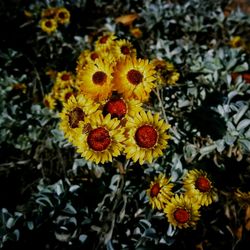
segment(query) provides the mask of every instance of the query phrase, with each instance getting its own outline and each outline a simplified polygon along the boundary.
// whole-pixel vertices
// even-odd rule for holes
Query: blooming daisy
[[[55,83],[53,87],[52,92],[54,93],[55,97],[55,98],[59,99],[62,91],[65,89],[71,88],[74,87],[75,83],[74,81],[74,77],[71,72],[65,71],[61,71],[63,72],[58,72],[56,78]]]
[[[115,56],[116,58],[121,59],[130,56],[136,57],[136,50],[130,42],[124,39],[119,39],[121,40],[116,40],[113,47],[112,52]]]
[[[61,8],[57,8],[56,13],[56,19],[58,23],[62,24],[66,24],[70,22],[70,12],[64,7],[59,7]]]
[[[231,38],[229,42],[229,45],[233,48],[237,48],[246,46],[245,45],[245,43],[243,39],[239,36],[235,36]]]
[[[107,98],[111,95],[113,88],[111,81],[112,79],[113,66],[112,62],[105,61],[100,59],[96,59],[94,63],[89,64],[83,69],[78,71],[77,78],[77,83],[83,94],[90,98],[95,100],[97,101],[101,101]]]
[[[116,40],[116,35],[115,37],[114,33],[107,32],[105,33],[101,36],[100,35],[95,43],[95,50],[101,50],[110,51],[111,47],[112,48],[115,38]]]
[[[119,156],[123,148],[123,142],[125,139],[124,132],[124,128],[120,126],[120,122],[117,118],[111,119],[111,115],[108,115],[105,117],[98,111],[88,117],[89,125],[87,130],[84,126],[77,129],[77,135],[76,139],[74,143],[77,147],[77,152],[81,154],[85,159],[92,161],[98,164],[99,163],[111,162],[113,157]]]
[[[171,85],[175,84],[178,80],[180,75],[176,70],[173,64],[164,60],[155,59],[151,61],[152,66],[153,65],[156,72],[156,74],[157,82],[161,85]]]
[[[168,203],[166,205],[164,209],[164,213],[165,213],[169,223],[173,225],[174,227],[183,228],[194,227],[197,223],[200,217],[200,211],[199,213],[200,204],[196,202],[197,201],[187,196],[181,194],[181,195],[176,194],[176,195],[172,197]]]
[[[92,100],[86,98],[82,95],[78,95],[78,96],[71,95],[67,102],[62,103],[64,104],[61,114],[60,112],[60,116],[61,119],[60,124],[60,128],[64,133],[66,138],[68,138],[71,143],[73,139],[77,128],[79,127],[79,123],[85,121],[85,117],[95,112],[98,108],[98,104],[95,103],[94,104]]]
[[[69,98],[73,95],[74,95],[75,97],[77,92],[72,88],[64,88],[66,89],[62,89],[61,91],[58,99],[63,103],[67,102]]]
[[[113,56],[105,51],[98,51],[96,50],[92,51],[88,50],[84,50],[80,55],[79,57],[78,57],[76,70],[77,72],[85,67],[87,64],[95,62],[96,59],[101,59],[110,62],[114,61],[115,59]]]
[[[164,174],[159,174],[159,176],[155,177],[153,182],[151,180],[150,187],[147,191],[147,194],[149,198],[149,202],[154,210],[156,208],[160,210],[164,209],[165,205],[170,199],[173,194],[171,190],[172,189],[174,185],[171,183],[169,183],[170,180],[166,178]]]
[[[57,29],[57,22],[55,21],[57,20],[44,18],[40,20],[40,25],[41,29],[49,34],[53,32]]]
[[[159,114],[155,114],[154,116],[149,112],[142,111],[132,117],[128,117],[128,120],[126,124],[126,128],[128,132],[128,138],[125,142],[126,147],[125,148],[126,157],[129,159],[132,158],[134,162],[138,161],[141,165],[145,162],[152,163],[153,159],[158,157],[164,154],[162,150],[166,148],[168,144],[168,139],[170,139],[170,135],[166,134],[166,130],[170,128],[170,125],[165,123],[163,119],[159,120]]]
[[[49,18],[54,18],[56,14],[57,8],[53,7],[51,8],[43,9],[41,13],[41,17],[44,18],[51,19]]]
[[[199,201],[201,205],[203,205],[207,206],[217,199],[217,194],[216,190],[213,186],[212,182],[208,177],[206,172],[202,170],[197,170],[196,169],[188,171],[183,180],[183,185],[186,191],[186,195],[190,196],[191,197],[196,197]]]
[[[142,104],[140,101],[132,99],[133,100],[127,100],[123,98],[119,97],[112,97],[102,103],[102,107],[103,115],[111,114],[111,118],[117,118],[120,120],[124,118],[124,117],[131,116],[131,117],[143,110],[142,108]]]
[[[127,57],[123,60],[119,61],[118,62],[114,70],[113,79],[114,86],[116,90],[120,93],[126,98],[134,98],[143,101],[147,100],[151,91],[153,87],[155,87],[154,81],[155,79],[154,75],[155,73],[153,65],[149,64],[148,60]]]
[[[43,101],[44,105],[48,108],[52,110],[54,110],[56,105],[56,101],[54,97],[50,94],[48,94],[44,96]]]

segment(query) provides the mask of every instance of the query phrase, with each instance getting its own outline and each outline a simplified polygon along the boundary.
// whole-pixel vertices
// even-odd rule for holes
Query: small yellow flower
[[[200,218],[200,211],[199,213],[200,204],[196,202],[196,200],[187,196],[183,195],[177,195],[173,196],[170,200],[166,205],[164,209],[164,213],[165,213],[169,223],[175,227],[182,229],[182,228],[195,227]]]
[[[153,65],[156,72],[156,78],[157,78],[156,82],[160,85],[164,86],[165,85],[174,85],[179,79],[180,74],[178,73],[173,64],[164,60],[156,59],[155,59],[151,61],[152,66]]]
[[[141,38],[143,34],[141,30],[142,29],[140,29],[136,27],[137,28],[132,28],[130,29],[130,33],[136,38]]]
[[[43,102],[46,107],[52,110],[54,110],[56,105],[56,101],[51,94],[48,94],[44,96]]]
[[[56,11],[56,19],[58,23],[63,24],[68,24],[70,21],[70,12],[64,7],[59,7],[61,8],[57,8]]]
[[[159,114],[155,114],[154,116],[149,112],[142,111],[134,116],[129,118],[126,124],[126,128],[128,132],[128,138],[125,142],[125,151],[127,159],[131,159],[135,162],[139,161],[139,164],[144,164],[144,162],[152,163],[153,159],[158,157],[162,155],[164,150],[168,145],[168,141],[171,137],[166,132],[170,127],[170,125],[165,123],[164,120],[159,120]]]
[[[50,34],[55,31],[56,31],[57,27],[57,22],[55,21],[57,20],[44,18],[40,20],[40,26],[42,30],[49,34]]]
[[[67,102],[64,102],[62,111],[60,114],[61,121],[60,122],[60,128],[64,133],[65,137],[71,142],[72,142],[74,138],[76,133],[76,129],[80,126],[80,122],[85,122],[85,118],[96,111],[98,109],[99,105],[95,103],[94,104],[92,100],[86,98],[82,95],[78,95],[78,96],[71,95]]]
[[[154,78],[155,71],[153,65],[149,64],[148,60],[127,57],[123,60],[119,60],[117,64],[114,69],[113,77],[114,88],[122,95],[127,99],[137,99],[141,101],[145,101],[148,100],[150,92],[155,86],[155,76]]]
[[[156,209],[160,210],[164,209],[166,203],[170,200],[171,196],[173,196],[172,189],[174,185],[172,183],[168,183],[171,181],[163,174],[159,174],[158,176],[154,178],[154,181],[151,181],[150,186],[151,187],[147,190],[147,194],[149,198],[149,202],[152,206],[153,210],[154,209],[158,208]]]
[[[189,172],[184,176],[183,183],[184,188],[186,191],[186,195],[191,196],[189,197],[194,197],[199,201],[202,206],[207,206],[218,199],[218,196],[216,190],[213,186],[212,182],[208,177],[206,172],[202,170],[198,170],[194,169],[194,170],[187,171]]]
[[[113,89],[112,80],[113,66],[112,62],[101,60],[103,59],[96,59],[94,63],[89,63],[86,67],[81,70],[78,71],[77,78],[77,84],[82,92],[83,94],[92,99],[98,101],[102,101],[111,96]]]
[[[120,39],[115,41],[112,50],[112,52],[117,59],[123,59],[127,57],[136,57],[136,51],[132,44],[128,41],[124,39]]]
[[[105,116],[105,119],[101,113],[102,112],[96,112],[88,117],[88,129],[85,129],[86,125],[81,127],[77,131],[77,135],[73,145],[77,146],[77,152],[81,154],[85,159],[95,162],[97,164],[101,163],[112,162],[113,157],[116,157],[120,155],[123,149],[123,142],[125,139],[124,132],[124,128],[121,127],[118,118],[111,119],[110,115]]]
[[[243,47],[241,48],[245,47],[245,41],[241,38],[243,37],[238,36],[234,36],[234,38],[233,36],[229,42],[229,44],[232,48],[236,48]]]
[[[41,16],[44,20],[44,18],[46,19],[50,19],[52,18],[53,20],[56,14],[57,9],[56,7],[52,7],[52,8],[43,9],[41,13]]]
[[[110,51],[113,45],[114,41],[116,38],[117,37],[113,34],[115,33],[108,32],[104,33],[101,37],[100,35],[95,43],[95,50],[100,51]]]
[[[12,89],[14,90],[18,90],[23,92],[21,93],[26,93],[27,89],[27,87],[25,83],[16,83],[12,85]]]

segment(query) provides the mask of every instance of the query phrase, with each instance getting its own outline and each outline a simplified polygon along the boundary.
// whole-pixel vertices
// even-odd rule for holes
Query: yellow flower
[[[49,19],[54,18],[56,14],[57,8],[54,7],[52,8],[43,9],[41,13],[41,17],[44,18]]]
[[[115,96],[110,98],[109,99],[102,102],[102,111],[103,115],[111,114],[111,118],[118,118],[119,120],[126,119],[130,116],[132,117],[138,113],[143,110],[141,101],[135,100],[127,100],[123,98]]]
[[[132,29],[131,27],[130,32],[135,38],[141,38],[143,34],[141,30],[142,29],[140,29],[137,27],[133,28]]]
[[[166,205],[164,209],[164,213],[165,213],[169,223],[175,227],[181,228],[195,227],[200,217],[200,213],[199,210],[200,206],[199,203],[197,203],[195,199],[189,197],[184,195],[177,195],[176,193],[176,195],[172,197],[168,203]]]
[[[136,51],[132,44],[128,41],[124,39],[119,39],[121,40],[116,40],[113,47],[112,52],[117,59],[122,59],[127,57],[130,56],[136,57]]]
[[[166,178],[164,174],[158,174],[160,175],[154,178],[154,181],[151,181],[150,186],[151,187],[147,190],[147,194],[149,198],[149,202],[152,206],[153,209],[158,208],[156,209],[160,210],[164,209],[165,205],[170,199],[173,194],[171,190],[172,189],[174,185],[171,183],[169,183],[170,180]]]
[[[81,121],[84,122],[86,117],[87,116],[95,112],[98,108],[98,104],[94,103],[93,102],[93,101],[86,98],[82,95],[78,95],[76,98],[73,94],[68,100],[68,101],[63,103],[64,105],[61,113],[60,114],[61,121],[60,122],[60,128],[64,133],[65,136],[71,143],[76,133],[76,128],[78,128]]]
[[[233,36],[229,42],[229,45],[233,48],[245,47],[245,43],[243,39],[239,36],[234,36],[234,38]]]
[[[56,14],[56,19],[58,23],[63,24],[68,24],[70,21],[70,13],[66,8],[62,7],[58,8],[57,7]]]
[[[106,51],[110,51],[111,47],[112,48],[114,41],[116,38],[117,37],[113,34],[115,33],[108,32],[104,33],[101,37],[100,35],[95,43],[95,50],[100,51],[100,50],[103,51],[103,50]]]
[[[155,73],[153,65],[149,64],[148,60],[132,58],[128,57],[123,60],[119,61],[118,62],[114,70],[114,77],[113,81],[114,85],[114,88],[126,98],[128,99],[132,98],[137,99],[141,101],[146,101],[149,97],[150,92],[155,85],[154,83],[155,79],[154,75]]]
[[[111,81],[113,77],[112,78],[113,67],[112,62],[106,61],[100,59],[96,59],[94,63],[89,64],[84,68],[83,69],[78,71],[77,80],[77,84],[82,92],[83,94],[92,99],[97,101],[101,101],[107,98],[111,95],[113,88]]]
[[[87,64],[95,62],[96,59],[100,59],[111,62],[112,61],[114,61],[114,58],[108,53],[104,51],[96,51],[84,50],[80,55],[79,57],[78,57],[76,70],[77,72],[85,67]]]
[[[57,20],[44,18],[40,20],[40,26],[42,30],[49,34],[50,34],[56,30],[57,28],[57,22],[55,21]]]
[[[27,89],[27,87],[25,83],[16,83],[12,85],[12,89],[15,91],[22,91],[22,93],[26,93]]]
[[[149,112],[142,111],[131,118],[130,116],[126,124],[126,128],[128,132],[128,138],[125,142],[125,152],[128,159],[132,158],[134,162],[138,161],[141,165],[145,162],[152,163],[153,159],[158,157],[162,155],[163,151],[168,145],[168,139],[170,139],[170,135],[166,134],[166,130],[170,128],[170,125],[165,123],[164,120],[159,120],[159,114],[155,114],[154,116]]]
[[[66,89],[73,88],[75,87],[75,83],[73,74],[71,72],[65,71],[61,71],[63,72],[58,72],[56,78],[54,85],[52,89],[52,91],[56,99],[59,99],[63,90]]]
[[[46,107],[52,110],[54,110],[56,105],[56,101],[51,94],[48,94],[44,96],[43,102]]]
[[[216,190],[213,186],[212,182],[208,177],[206,172],[202,170],[198,170],[194,169],[196,170],[190,170],[184,177],[183,181],[183,185],[186,191],[186,195],[197,198],[201,205],[203,206],[203,205],[207,206],[217,199],[218,197]]]
[[[108,115],[104,118],[101,112],[97,112],[93,114],[88,117],[88,129],[85,129],[86,125],[77,129],[77,135],[76,139],[74,143],[77,147],[77,152],[81,154],[86,160],[92,161],[98,164],[101,163],[112,162],[113,157],[116,157],[120,155],[123,148],[123,142],[125,139],[124,132],[124,128],[120,126],[120,123],[118,119],[111,119],[111,115]]]
[[[155,59],[151,61],[152,66],[153,65],[156,72],[157,83],[161,85],[172,85],[176,83],[179,79],[180,74],[177,72],[173,64],[164,60],[156,59]]]
[[[63,104],[68,101],[71,96],[76,96],[77,92],[72,88],[66,88],[61,90],[58,98],[59,100]]]

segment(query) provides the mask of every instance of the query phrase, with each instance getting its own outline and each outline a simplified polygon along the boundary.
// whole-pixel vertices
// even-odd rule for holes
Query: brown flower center
[[[106,82],[107,76],[104,72],[100,71],[98,71],[94,73],[92,77],[92,79],[94,83],[94,84],[101,85],[102,85]]]
[[[88,136],[87,138],[87,142],[90,148],[94,150],[95,151],[102,151],[106,149],[107,149],[111,142],[111,140],[108,132],[105,128],[101,127],[94,129],[90,131]]]
[[[44,100],[44,104],[46,107],[50,107],[50,104],[48,100]]]
[[[105,105],[103,109],[103,111],[104,115],[109,114],[107,113],[111,114],[111,118],[116,118],[121,119],[126,115],[127,111],[126,103],[121,99],[110,99]]]
[[[157,196],[161,189],[158,183],[155,183],[152,187],[150,191],[150,195],[152,198],[156,196]]]
[[[124,45],[121,47],[121,53],[125,55],[126,55],[130,54],[130,51],[129,47],[128,47]]]
[[[101,44],[105,44],[107,41],[109,37],[109,35],[105,35],[101,37],[100,42]]]
[[[66,17],[65,13],[64,12],[60,12],[58,15],[60,19],[65,19]]]
[[[65,99],[66,101],[74,94],[72,92],[69,92],[65,94]]]
[[[174,217],[177,222],[180,223],[184,224],[185,223],[189,221],[190,217],[190,216],[189,212],[185,209],[181,208],[177,208],[174,213]]]
[[[82,109],[78,107],[77,107],[68,114],[69,124],[72,129],[77,128],[79,124],[79,122],[84,120],[85,115]]]
[[[158,136],[157,131],[152,126],[148,125],[144,125],[140,127],[139,127],[136,132],[135,134],[135,138],[137,145],[138,145],[143,148],[152,148],[156,144]]]
[[[63,81],[68,81],[70,78],[70,74],[66,73],[62,75],[61,78]]]
[[[201,176],[196,180],[195,185],[195,186],[199,191],[203,192],[207,192],[211,189],[211,185],[209,180],[205,177]]]
[[[45,22],[45,26],[49,28],[53,27],[52,26],[52,22],[49,20]]]
[[[127,74],[127,77],[128,81],[132,84],[137,85],[142,82],[143,76],[138,70],[135,70],[134,69],[130,70]]]
[[[90,57],[93,61],[99,57],[99,56],[96,52],[92,52],[94,53],[91,53]]]

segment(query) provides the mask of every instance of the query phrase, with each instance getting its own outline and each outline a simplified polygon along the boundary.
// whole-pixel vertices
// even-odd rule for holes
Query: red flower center
[[[50,104],[48,100],[44,100],[44,104],[46,107],[50,107]]]
[[[156,196],[157,196],[161,189],[158,183],[155,183],[152,187],[150,191],[150,195],[152,198]]]
[[[61,78],[63,81],[68,81],[70,78],[70,74],[66,73],[62,75]]]
[[[104,115],[109,114],[107,113],[111,114],[111,118],[116,118],[121,119],[126,115],[127,111],[126,103],[121,99],[117,99],[119,98],[115,99],[112,99],[107,102],[104,107],[103,110]]]
[[[52,22],[49,20],[45,22],[45,26],[49,28],[53,27],[52,26]]]
[[[69,124],[72,129],[77,128],[79,124],[79,122],[84,120],[85,115],[82,109],[78,107],[77,107],[68,114]]]
[[[128,81],[132,84],[137,85],[142,82],[143,76],[138,70],[135,70],[134,69],[130,70],[127,74],[127,77]]]
[[[185,209],[181,208],[177,208],[174,213],[174,217],[177,222],[180,223],[185,223],[189,221],[190,216],[189,212]]]
[[[129,47],[128,47],[124,45],[121,47],[121,53],[125,55],[126,55],[130,54],[130,51]]]
[[[65,94],[65,99],[66,101],[74,94],[72,92],[69,92]]]
[[[101,37],[100,42],[101,44],[105,44],[107,41],[109,37],[109,35],[105,35]]]
[[[207,192],[211,189],[211,185],[209,180],[205,177],[204,176],[200,176],[196,181],[195,183],[195,187],[200,191],[203,192]]]
[[[106,149],[107,149],[111,142],[111,140],[108,132],[105,128],[101,127],[94,129],[90,131],[88,136],[87,138],[87,142],[90,148],[96,151],[102,151]]]
[[[98,85],[102,85],[106,82],[107,76],[104,72],[100,71],[98,71],[94,73],[92,77],[93,82]]]
[[[152,148],[156,144],[158,136],[157,132],[152,126],[148,125],[144,125],[140,127],[136,130],[135,137],[136,142],[140,147],[145,148]]]
[[[64,12],[60,12],[58,15],[60,19],[65,19],[66,17],[65,13]]]
[[[90,57],[93,61],[99,57],[99,56],[96,52],[92,52],[94,53],[91,53]]]

